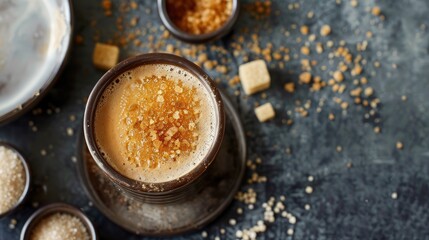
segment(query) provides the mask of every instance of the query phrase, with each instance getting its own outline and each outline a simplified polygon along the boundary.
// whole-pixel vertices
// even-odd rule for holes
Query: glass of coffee
[[[91,93],[86,106],[84,118],[84,134],[88,148],[98,167],[122,190],[127,194],[147,201],[160,202],[174,201],[189,193],[188,189],[196,189],[208,168],[215,158],[221,145],[224,133],[225,117],[221,96],[210,77],[198,66],[179,56],[161,53],[150,53],[141,55],[125,60],[106,73],[98,82]]]

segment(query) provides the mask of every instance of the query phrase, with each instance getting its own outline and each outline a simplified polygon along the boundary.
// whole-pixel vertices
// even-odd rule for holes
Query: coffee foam
[[[215,102],[212,98],[211,94],[201,82],[192,74],[185,70],[175,66],[163,64],[154,64],[152,65],[144,65],[128,71],[120,76],[108,86],[106,88],[97,106],[95,118],[95,135],[97,144],[103,155],[110,165],[114,167],[117,171],[129,178],[149,183],[154,183],[170,181],[179,178],[192,170],[203,161],[214,143],[215,133],[219,123],[216,120]],[[188,155],[179,156],[176,161],[163,161],[156,169],[137,167],[129,162],[125,157],[125,149],[120,142],[121,132],[120,114],[124,108],[119,103],[122,95],[133,79],[143,79],[152,75],[159,76],[165,76],[169,79],[178,81],[181,80],[185,86],[197,88],[197,94],[200,100],[200,109],[201,113],[197,124],[199,136],[196,149]]]

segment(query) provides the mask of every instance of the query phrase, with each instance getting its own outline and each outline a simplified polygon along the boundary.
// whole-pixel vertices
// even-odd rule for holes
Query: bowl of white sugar
[[[86,215],[78,209],[70,205],[63,203],[54,203],[43,207],[34,213],[26,222],[22,230],[20,240],[56,240],[60,239],[75,240],[97,240],[98,238],[94,227],[92,223]]]
[[[29,190],[30,182],[30,174],[28,165],[24,157],[13,147],[9,144],[0,141],[0,218],[4,217],[14,211],[25,199]]]

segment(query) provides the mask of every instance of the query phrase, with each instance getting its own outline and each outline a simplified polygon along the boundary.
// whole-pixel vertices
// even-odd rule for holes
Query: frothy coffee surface
[[[149,183],[164,182],[176,179],[186,174],[202,161],[213,143],[215,125],[215,108],[208,91],[195,76],[184,70],[170,65],[158,64],[154,65],[144,65],[127,72],[122,75],[106,88],[97,107],[95,118],[95,134],[97,145],[108,162],[120,173],[130,178]]]

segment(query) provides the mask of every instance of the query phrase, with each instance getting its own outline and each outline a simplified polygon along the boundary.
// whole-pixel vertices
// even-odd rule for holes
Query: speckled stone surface
[[[243,10],[231,35],[210,44],[229,50],[220,54],[209,49],[200,51],[208,53],[210,59],[228,59],[228,74],[220,74],[215,71],[208,71],[212,77],[220,79],[219,87],[225,89],[235,104],[247,132],[249,159],[263,158],[257,172],[268,177],[268,183],[244,184],[242,189],[254,188],[258,194],[255,210],[248,210],[244,204],[236,202],[217,220],[205,228],[210,238],[234,239],[236,230],[250,227],[264,217],[261,204],[273,196],[286,195],[286,210],[297,217],[297,223],[293,225],[279,215],[274,223],[267,223],[267,232],[258,235],[258,239],[424,239],[429,237],[429,153],[429,36],[426,28],[429,24],[429,2],[425,0],[395,1],[358,0],[358,6],[352,7],[349,0],[336,4],[334,0],[324,1],[300,1],[299,9],[289,10],[290,1],[273,1],[273,15],[262,20],[256,20]],[[92,66],[93,35],[98,35],[101,42],[109,41],[117,31],[115,26],[117,11],[113,10],[115,17],[105,18],[99,1],[74,0],[75,20],[75,33],[84,36],[84,44],[73,46],[70,61],[58,83],[36,108],[44,112],[35,116],[31,111],[19,119],[0,128],[0,138],[18,147],[29,160],[33,176],[32,191],[28,201],[18,212],[0,220],[0,240],[18,239],[24,222],[35,211],[34,202],[40,205],[61,201],[80,207],[95,224],[102,239],[147,239],[126,232],[109,221],[90,203],[79,182],[75,164],[72,160],[76,153],[77,136],[80,130],[85,98],[103,73]],[[346,75],[346,94],[336,94],[329,87],[312,93],[307,86],[299,85],[292,96],[283,90],[283,84],[290,81],[298,82],[301,60],[294,58],[302,44],[295,40],[301,36],[298,29],[293,29],[292,24],[309,26],[310,32],[317,33],[323,24],[330,24],[333,33],[326,38],[317,37],[317,41],[333,40],[336,47],[342,39],[356,56],[356,43],[365,40],[366,31],[373,31],[367,50],[361,54],[368,61],[363,70],[381,103],[376,113],[380,123],[373,118],[365,119],[365,113],[369,110],[354,105],[348,93],[353,87],[351,76]],[[275,62],[268,64],[273,83],[266,92],[266,100],[260,93],[250,97],[233,94],[240,86],[231,89],[226,82],[237,73],[237,68],[244,60],[240,57],[232,57],[231,42],[244,26],[259,33],[261,45],[271,41],[275,47],[284,46],[290,49],[292,59],[281,70]],[[133,14],[139,16],[138,26],[141,30],[160,25],[155,1],[139,1],[139,7]],[[256,119],[253,108],[255,102],[269,102],[276,108],[277,116],[273,121],[261,124]],[[326,65],[328,70],[324,72],[317,66],[312,72],[328,81],[328,71],[335,70],[336,65],[329,64],[328,49],[319,56],[314,50],[314,43],[309,43],[313,50],[309,57],[318,61],[318,66]],[[294,112],[297,99],[303,102],[312,101],[308,117],[304,118]],[[374,5],[379,5],[386,18],[384,22],[367,12]],[[121,59],[133,54],[151,50],[129,47],[122,50]],[[351,104],[345,113],[333,100],[336,95]],[[175,239],[202,239],[201,232],[195,232]],[[310,184],[315,191],[310,195],[305,193],[304,188]],[[282,124],[282,119],[293,119],[294,124],[290,126]],[[403,151],[395,148],[396,141],[404,142]],[[326,99],[319,114],[316,110],[321,99]],[[375,134],[372,128],[379,124],[382,134]],[[238,219],[235,227],[227,224],[230,218]],[[18,221],[14,229],[8,228],[12,218]],[[236,207],[244,207],[244,214],[236,215]],[[327,118],[331,111],[337,117],[333,122]],[[66,130],[70,126],[74,131],[74,136],[68,136]],[[289,227],[294,229],[293,237],[286,234]],[[309,11],[315,12],[312,19],[305,17]],[[155,45],[151,49],[156,51],[166,49]],[[376,60],[382,64],[378,69],[373,66]],[[315,176],[313,182],[306,181],[309,175]],[[311,204],[309,212],[303,208],[305,204]],[[392,192],[397,192],[397,200],[391,198]],[[33,133],[30,121],[38,128]],[[221,228],[227,229],[224,235],[218,233]],[[259,58],[254,54],[249,54],[249,59]],[[75,121],[70,121],[70,115],[77,116]],[[244,42],[251,42],[249,33]],[[166,40],[176,46],[178,41]],[[403,95],[407,95],[407,101],[400,100]],[[341,152],[336,151],[337,146],[343,147]],[[47,152],[46,157],[41,154],[42,149]],[[92,27],[93,20],[97,20],[97,25]],[[114,9],[119,5],[115,0]],[[289,30],[290,36],[284,34]],[[290,155],[285,151],[291,149]]]

